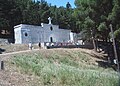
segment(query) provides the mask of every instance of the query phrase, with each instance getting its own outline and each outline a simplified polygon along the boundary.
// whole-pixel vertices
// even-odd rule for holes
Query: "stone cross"
[[[52,20],[49,16],[48,21],[49,19],[49,24],[51,24],[51,20]]]

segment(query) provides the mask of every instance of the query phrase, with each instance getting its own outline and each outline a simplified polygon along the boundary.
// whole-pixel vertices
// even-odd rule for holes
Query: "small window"
[[[25,36],[28,36],[27,32],[26,34],[25,32]]]
[[[52,25],[50,28],[51,32],[53,29]]]

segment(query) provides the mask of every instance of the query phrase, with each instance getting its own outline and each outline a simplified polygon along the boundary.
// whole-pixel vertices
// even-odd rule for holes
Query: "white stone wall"
[[[44,42],[50,42],[50,37],[52,37],[53,41],[53,42],[57,42],[56,29],[57,31],[58,27],[57,25],[47,24],[43,24],[43,28],[44,32],[43,31],[44,35]],[[50,29],[51,25],[53,29],[53,30]]]
[[[72,31],[68,30],[60,29],[60,33],[59,40],[62,42],[68,42],[70,39],[70,32]]]
[[[25,28],[21,28],[22,39],[22,43],[25,44],[31,42],[31,34],[29,29]]]
[[[31,39],[32,43],[38,43],[43,41],[42,36],[43,32],[42,34],[42,29],[39,25],[39,27],[36,27],[30,28]]]
[[[22,40],[23,38],[22,43],[30,43],[28,42],[36,43],[43,42],[43,30],[41,29],[44,29],[40,26],[26,25],[27,26],[23,26],[22,29]],[[29,34],[27,35],[29,36],[25,36],[25,33]]]
[[[45,37],[44,38],[45,42],[50,42],[50,37],[54,38],[53,39],[53,42],[61,42],[65,41],[66,42],[71,39],[70,38],[69,35],[70,37],[70,30],[61,29],[60,30],[58,25],[47,24],[43,24],[44,31],[44,35]],[[52,26],[53,28],[52,32],[50,28]]]
[[[15,28],[14,31],[15,35],[14,33],[15,37],[15,44],[21,44],[22,43],[22,39],[21,30],[21,26],[17,27],[13,27]]]
[[[66,42],[70,40],[70,33],[71,31],[69,30],[61,29],[60,30],[58,25],[46,24],[42,24],[42,26],[38,26],[30,25],[20,24],[22,25],[18,25],[14,27],[15,29],[14,28],[15,34],[15,43],[20,44],[25,44],[30,42],[34,43],[45,42],[51,42],[51,38],[52,36],[52,41],[55,42]],[[50,27],[52,26],[52,31]]]

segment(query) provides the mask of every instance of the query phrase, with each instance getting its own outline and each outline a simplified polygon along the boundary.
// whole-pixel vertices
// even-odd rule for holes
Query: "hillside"
[[[103,64],[106,62],[102,56],[95,54],[92,50],[82,49],[64,49],[60,48],[62,49],[55,49],[43,50],[45,49],[37,50],[39,49],[31,50],[33,51],[28,50],[21,52],[9,54],[5,54],[0,56],[5,62],[5,69],[4,71],[0,71],[0,77],[1,75],[0,81],[0,85],[5,86],[13,86],[11,85],[18,86],[118,86],[118,74],[110,67],[106,64]],[[96,57],[97,55],[97,59]]]

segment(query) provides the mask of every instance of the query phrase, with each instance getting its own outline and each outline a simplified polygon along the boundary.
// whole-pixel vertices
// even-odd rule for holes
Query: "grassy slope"
[[[40,84],[40,85],[44,86],[48,85],[46,86],[118,86],[118,76],[116,72],[115,72],[110,68],[106,68],[99,67],[96,61],[97,60],[99,61],[101,59],[97,59],[83,52],[79,50],[71,50],[62,49],[58,50],[42,50],[39,52],[34,52],[28,55],[29,54],[23,55],[17,55],[13,60],[14,63],[19,67],[21,71],[29,75],[32,74],[39,77],[42,84]],[[35,86],[39,86],[39,84],[37,82]]]

